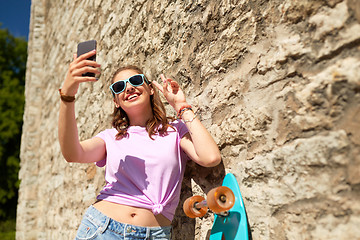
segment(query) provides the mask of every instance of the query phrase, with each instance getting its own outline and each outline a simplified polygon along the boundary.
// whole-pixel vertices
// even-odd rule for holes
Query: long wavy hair
[[[166,116],[166,111],[164,106],[161,100],[158,92],[156,88],[150,84],[148,85],[153,88],[155,94],[150,95],[150,99],[153,117],[147,121],[146,125],[146,129],[148,133],[150,138],[153,139],[152,136],[157,134],[162,135],[166,135],[168,127],[174,128],[168,122],[175,119]],[[113,114],[112,125],[118,132],[115,139],[119,140],[128,135],[127,131],[130,125],[129,119],[125,111],[120,107],[115,106]],[[112,79],[112,83],[119,72],[127,70],[132,70],[140,74],[144,74],[147,80],[149,79],[139,67],[131,65],[121,67],[113,74]],[[144,84],[147,84],[145,80]]]

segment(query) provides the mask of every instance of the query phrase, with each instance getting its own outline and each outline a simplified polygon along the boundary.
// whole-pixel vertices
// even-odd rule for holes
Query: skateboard
[[[186,199],[183,205],[183,209],[186,215],[191,218],[201,217],[205,215],[209,208],[215,215],[214,221],[209,240],[249,240],[249,228],[246,211],[237,181],[233,174],[229,173],[225,177],[223,181],[222,186],[211,189],[206,196],[206,200],[204,197],[196,195]]]

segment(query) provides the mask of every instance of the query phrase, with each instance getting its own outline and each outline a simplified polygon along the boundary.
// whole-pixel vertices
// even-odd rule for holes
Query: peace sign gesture
[[[154,81],[152,82],[164,95],[169,104],[174,108],[177,113],[183,105],[188,105],[184,94],[182,90],[177,82],[169,78],[166,78],[162,73],[160,76],[163,82],[161,86],[158,82]]]

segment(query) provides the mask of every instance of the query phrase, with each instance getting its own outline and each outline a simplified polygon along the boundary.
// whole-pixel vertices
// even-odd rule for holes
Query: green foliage
[[[19,182],[18,178],[20,145],[22,128],[24,105],[25,98],[24,96],[26,63],[27,55],[27,43],[25,39],[15,37],[10,34],[7,29],[0,29],[0,221],[6,219],[15,219],[16,214],[17,196]]]
[[[8,220],[1,222],[0,223],[0,239],[3,240],[13,240],[15,239],[16,223],[15,219],[11,219],[13,220]]]

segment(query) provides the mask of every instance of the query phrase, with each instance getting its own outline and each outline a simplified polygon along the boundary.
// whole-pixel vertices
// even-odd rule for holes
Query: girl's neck
[[[146,127],[148,120],[153,118],[152,108],[146,108],[146,111],[145,109],[130,113],[127,114],[130,122],[130,126],[135,126]]]

